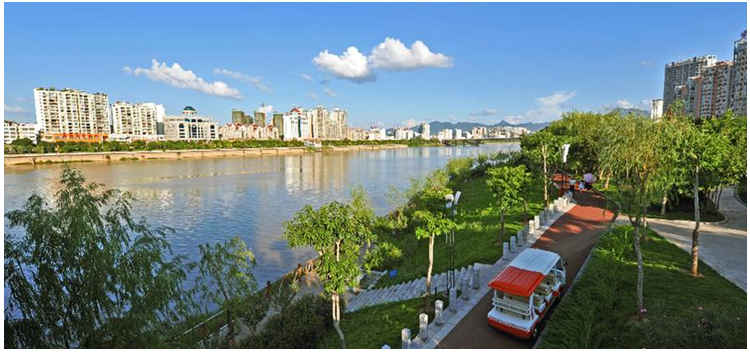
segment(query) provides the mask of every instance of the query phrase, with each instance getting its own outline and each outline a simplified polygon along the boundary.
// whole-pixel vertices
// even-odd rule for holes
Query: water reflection
[[[409,178],[418,177],[442,166],[451,158],[508,150],[518,150],[518,144],[491,144],[477,147],[431,148],[414,148],[353,152],[318,153],[289,156],[273,156],[137,162],[85,163],[73,165],[90,180],[103,183],[108,187],[128,191],[137,199],[133,204],[133,216],[146,218],[153,226],[170,226],[175,232],[168,237],[174,254],[186,255],[190,260],[198,260],[200,243],[223,241],[235,235],[242,237],[252,248],[258,259],[256,277],[260,284],[277,277],[314,255],[310,249],[289,249],[281,237],[283,222],[293,217],[294,213],[307,203],[317,207],[334,200],[345,201],[352,185],[362,185],[371,197],[377,214],[385,214],[390,207],[385,199],[390,185],[402,190],[409,184]],[[19,208],[32,192],[50,195],[58,188],[59,165],[6,167],[4,176],[5,192],[4,202],[6,211]]]

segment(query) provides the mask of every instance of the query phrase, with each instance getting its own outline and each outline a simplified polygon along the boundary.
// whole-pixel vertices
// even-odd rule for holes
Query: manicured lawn
[[[690,255],[665,240],[652,231],[643,245],[644,271],[644,298],[647,315],[645,320],[640,321],[633,319],[637,309],[636,298],[637,267],[632,243],[632,227],[620,226],[611,232],[603,235],[593,253],[588,267],[570,294],[565,297],[547,324],[540,348],[747,348],[747,294],[701,262],[699,267],[703,277],[695,278],[690,275]]]
[[[408,327],[414,337],[419,331],[419,314],[423,312],[424,300],[419,298],[409,300],[379,305],[362,309],[352,313],[343,313],[341,325],[347,344],[347,349],[379,349],[386,343],[392,348],[401,348],[401,330]],[[328,329],[328,334],[322,341],[320,348],[341,348],[338,336],[333,328]],[[438,294],[438,299],[443,300],[445,309],[447,310],[449,301],[443,294]],[[428,312],[430,323],[434,317],[434,311]]]
[[[457,220],[459,226],[455,236],[455,263],[457,269],[479,263],[492,264],[502,256],[502,243],[500,239],[500,233],[499,214],[491,204],[492,196],[486,187],[485,176],[465,182],[458,190],[463,191],[459,204],[459,214]],[[391,242],[403,251],[403,255],[399,262],[395,264],[397,275],[391,279],[387,274],[380,279],[376,286],[380,288],[426,276],[428,261],[428,239],[417,241],[412,231],[406,233],[386,236],[387,240]],[[435,239],[433,275],[447,271],[446,248],[445,237],[441,236]],[[519,205],[506,215],[506,239],[522,228],[523,214],[523,208]],[[538,194],[528,195],[530,217],[542,211],[543,195],[540,191]],[[384,269],[391,270],[394,266]]]

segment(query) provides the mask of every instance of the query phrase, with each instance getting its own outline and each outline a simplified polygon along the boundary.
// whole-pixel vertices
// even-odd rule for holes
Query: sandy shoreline
[[[83,162],[113,162],[143,160],[170,160],[204,158],[240,157],[284,155],[298,155],[308,153],[325,152],[338,152],[372,150],[408,148],[408,145],[396,144],[388,144],[386,145],[366,145],[335,147],[331,146],[316,150],[304,147],[281,147],[259,148],[219,149],[191,150],[145,151],[101,152],[87,152],[65,153],[4,155],[4,166],[45,164],[60,163],[66,162],[70,163]]]

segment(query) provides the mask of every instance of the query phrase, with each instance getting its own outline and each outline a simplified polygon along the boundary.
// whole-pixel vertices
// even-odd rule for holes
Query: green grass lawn
[[[459,204],[458,227],[455,236],[455,262],[456,268],[461,268],[478,263],[492,264],[502,256],[502,242],[500,242],[500,233],[499,214],[491,204],[492,196],[486,187],[486,177],[481,177],[466,182],[458,188],[462,193]],[[376,287],[380,288],[426,276],[428,261],[428,239],[417,241],[412,231],[406,233],[385,236],[386,240],[391,242],[404,252],[399,262],[383,270],[397,269],[397,275],[391,279],[386,273],[378,282]],[[448,270],[446,255],[445,237],[441,236],[435,239],[433,274],[439,274]],[[519,204],[506,215],[506,239],[522,228],[523,214],[522,208]],[[543,209],[543,195],[540,191],[538,194],[527,195],[530,216],[537,214]]]
[[[699,267],[703,277],[695,278],[690,275],[690,255],[651,231],[643,245],[644,273],[644,298],[647,315],[645,320],[640,321],[633,319],[637,309],[636,298],[637,269],[632,242],[632,227],[620,226],[611,232],[603,235],[593,253],[588,267],[569,295],[565,297],[547,324],[540,348],[747,348],[747,294],[701,262]]]
[[[361,309],[353,313],[343,313],[341,325],[347,344],[347,349],[379,349],[386,343],[392,348],[401,348],[401,329],[409,328],[415,337],[419,330],[419,314],[423,312],[424,299],[418,298],[404,301],[385,304]],[[330,327],[319,348],[340,348],[340,342],[334,329]],[[445,294],[438,294],[438,299],[443,300],[445,310],[447,310],[449,301]],[[434,318],[434,311],[428,312],[430,323]]]
[[[649,218],[658,219],[683,220],[694,221],[694,215],[693,198],[683,198],[676,204],[667,205],[667,207],[664,215],[661,214],[661,205],[652,205],[647,210]],[[701,213],[701,222],[715,222],[722,221],[726,218],[720,213],[710,213],[703,211]],[[612,185],[607,191],[603,189],[604,182],[595,183],[595,188],[596,188],[608,197],[612,197],[617,192]]]

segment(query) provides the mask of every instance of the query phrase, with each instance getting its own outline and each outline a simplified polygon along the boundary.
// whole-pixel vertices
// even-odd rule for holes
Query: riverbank
[[[323,148],[293,147],[251,148],[223,149],[170,150],[162,151],[139,151],[117,152],[87,152],[65,153],[32,154],[4,155],[4,166],[13,166],[64,163],[135,161],[192,159],[209,158],[234,157],[270,156],[299,155],[307,153],[363,151],[389,149],[408,148],[405,144],[383,144],[379,145],[327,146]]]

